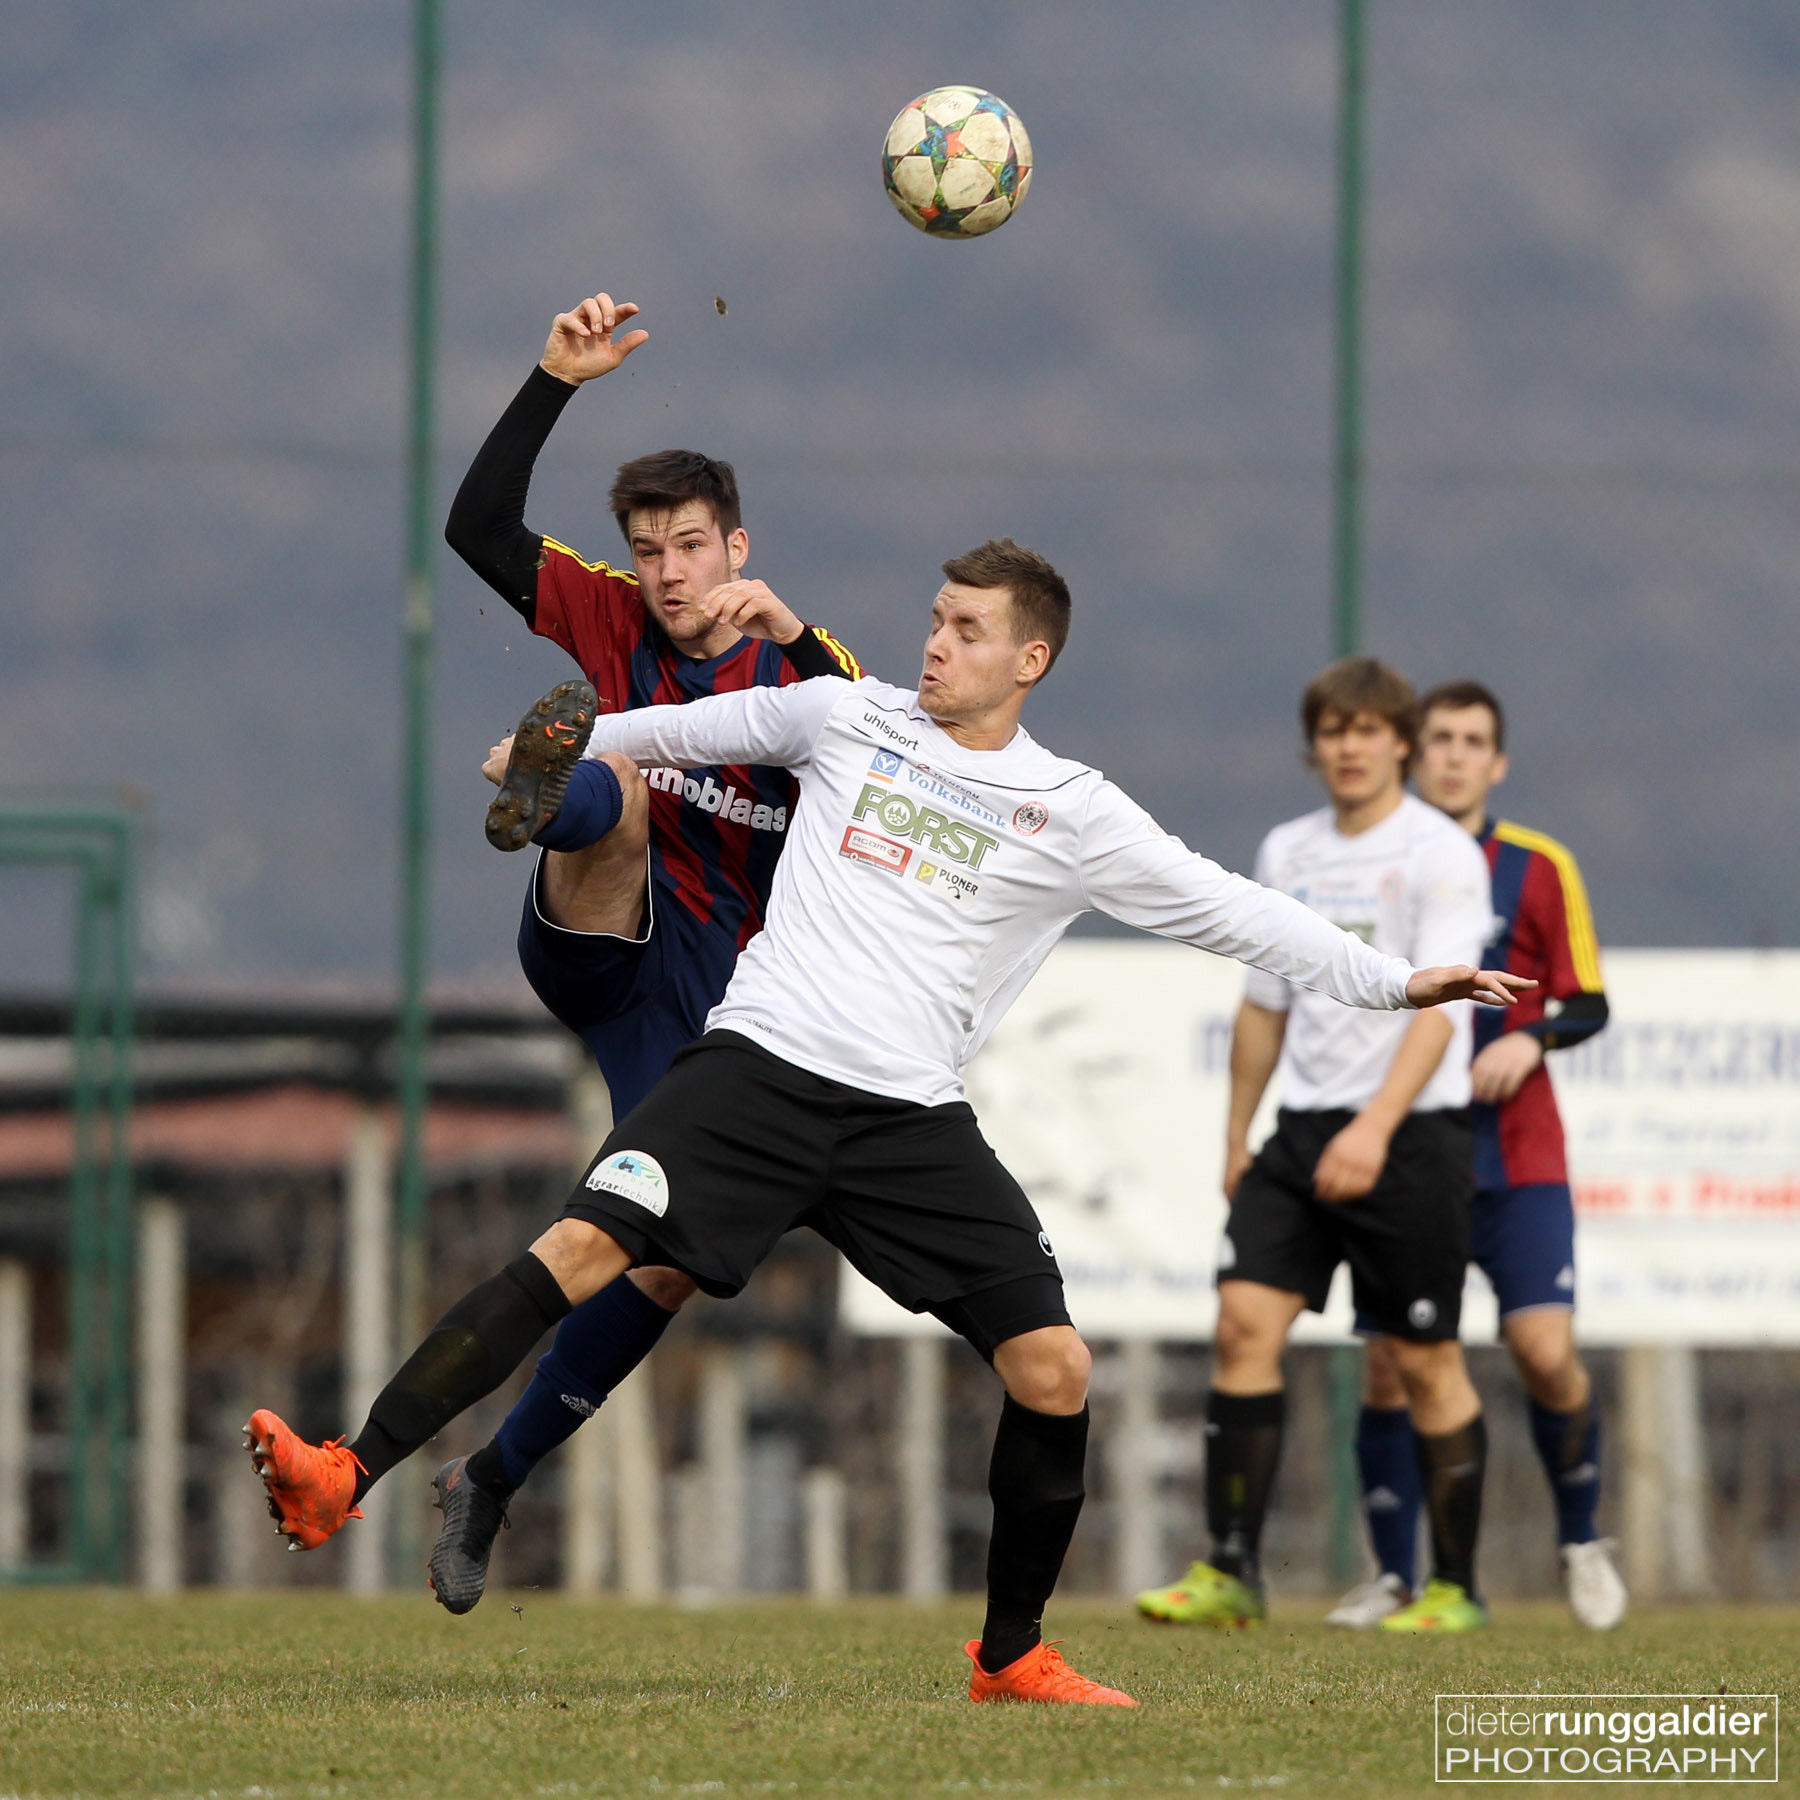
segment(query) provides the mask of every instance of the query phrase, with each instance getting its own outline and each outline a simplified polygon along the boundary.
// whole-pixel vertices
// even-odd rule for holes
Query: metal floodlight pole
[[[1339,0],[1339,101],[1336,154],[1337,197],[1332,492],[1332,636],[1334,656],[1357,654],[1361,643],[1362,488],[1361,303],[1364,155],[1365,0]]]
[[[410,373],[407,512],[407,563],[404,618],[404,722],[400,904],[400,989],[397,1074],[401,1127],[397,1169],[402,1333],[412,1330],[423,1299],[426,1198],[424,1151],[429,1023],[427,1009],[429,866],[431,843],[431,721],[434,614],[432,585],[434,389],[436,349],[436,242],[440,0],[415,0],[410,317]]]
[[[1336,232],[1333,455],[1332,466],[1332,635],[1334,657],[1352,656],[1361,650],[1362,500],[1361,300],[1364,162],[1365,0],[1339,0],[1339,102],[1336,153]],[[1356,1348],[1338,1347],[1329,1351],[1328,1398],[1330,1421],[1330,1531],[1328,1554],[1331,1577],[1340,1585],[1353,1579],[1362,1564],[1361,1496],[1353,1444],[1361,1392],[1361,1354]]]

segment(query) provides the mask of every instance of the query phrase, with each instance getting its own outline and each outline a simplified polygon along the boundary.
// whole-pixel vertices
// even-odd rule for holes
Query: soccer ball
[[[1030,141],[1021,120],[1005,102],[977,87],[951,86],[932,89],[903,108],[888,130],[883,153],[884,185],[895,207],[908,222],[931,236],[973,239],[995,229],[1011,216],[1025,196],[1033,173]]]

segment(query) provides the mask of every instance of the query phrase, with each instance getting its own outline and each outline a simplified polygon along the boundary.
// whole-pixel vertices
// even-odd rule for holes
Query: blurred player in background
[[[1471,1224],[1470,1007],[1445,1007],[1411,1017],[1366,1012],[1252,969],[1234,1028],[1224,1185],[1230,1208],[1218,1266],[1219,1313],[1208,1415],[1205,1484],[1211,1551],[1174,1584],[1138,1595],[1138,1609],[1155,1620],[1229,1627],[1257,1624],[1266,1616],[1258,1552],[1282,1444],[1285,1408],[1281,1353],[1301,1311],[1323,1311],[1337,1265],[1349,1262],[1356,1305],[1378,1329],[1412,1424],[1431,1533],[1435,1574],[1423,1596],[1381,1621],[1390,1630],[1467,1631],[1487,1622],[1475,1586],[1475,1558],[1486,1453],[1486,1428],[1457,1335]],[[1300,707],[1304,744],[1331,804],[1272,830],[1257,853],[1256,879],[1296,898],[1379,950],[1422,964],[1472,962],[1487,938],[1491,912],[1487,868],[1473,841],[1439,811],[1404,791],[1418,736],[1414,693],[1403,676],[1372,658],[1347,658],[1327,668],[1307,688]],[[1282,1104],[1275,1131],[1253,1158],[1247,1136],[1266,1088],[1279,1069]]]
[[[654,768],[745,762],[794,768],[803,790],[763,931],[749,943],[701,1040],[682,1051],[661,1083],[615,1127],[559,1217],[524,1254],[457,1302],[382,1391],[355,1443],[311,1447],[259,1410],[247,1431],[279,1528],[303,1548],[334,1535],[368,1486],[505,1379],[544,1331],[635,1264],[673,1266],[719,1296],[736,1294],[785,1231],[809,1223],[903,1308],[937,1316],[991,1363],[1006,1389],[988,1474],[993,1510],[983,1635],[968,1643],[971,1699],[1128,1706],[1135,1702],[1072,1671],[1040,1630],[1084,1497],[1089,1356],[1069,1320],[1054,1250],[1026,1196],[986,1144],[963,1094],[963,1070],[1069,925],[1088,909],[1260,966],[1285,984],[1386,1013],[1477,996],[1504,1005],[1517,982],[1464,965],[1418,970],[1291,900],[1192,854],[1094,769],[1050,755],[1019,726],[1020,710],[1065,643],[1071,610],[1067,585],[1042,556],[1000,539],[944,564],[917,692],[869,681],[752,688],[600,719],[594,742]],[[1485,870],[1468,836],[1419,806],[1468,855],[1485,890]]]
[[[760,927],[797,789],[785,770],[742,766],[642,772],[623,755],[582,763],[566,791],[562,743],[601,714],[828,675],[856,678],[862,669],[824,628],[809,628],[761,582],[740,579],[750,549],[732,466],[691,451],[667,450],[624,463],[613,481],[608,506],[630,549],[634,573],[619,573],[527,528],[523,517],[536,456],[577,388],[616,369],[649,335],[641,329],[618,335],[640,309],[601,292],[554,320],[543,356],[476,456],[452,506],[445,534],[452,548],[540,634],[567,649],[590,681],[556,688],[490,756],[489,775],[503,786],[489,813],[489,838],[501,849],[540,846],[523,909],[518,948],[525,973],[544,1005],[590,1047],[606,1079],[616,1116],[624,1116],[662,1076],[679,1047],[699,1036],[744,946]],[[544,1455],[571,1436],[650,1350],[694,1285],[672,1269],[636,1269],[568,1315],[529,1386],[487,1447],[446,1465],[433,1480],[446,1519],[429,1561],[433,1592],[454,1613],[476,1605],[508,1501]]]
[[[1507,775],[1504,714],[1499,700],[1479,682],[1457,681],[1434,688],[1423,701],[1420,753],[1412,772],[1419,795],[1471,833],[1485,852],[1492,878],[1494,921],[1485,963],[1533,978],[1540,985],[1504,1022],[1478,1014],[1472,1072],[1475,1172],[1473,1258],[1496,1291],[1502,1335],[1527,1390],[1532,1439],[1551,1485],[1567,1594],[1577,1621],[1595,1630],[1614,1627],[1626,1611],[1626,1591],[1596,1526],[1601,1454],[1598,1413],[1574,1337],[1574,1218],[1563,1132],[1545,1056],[1599,1033],[1608,1019],[1596,937],[1579,869],[1570,853],[1553,839],[1488,815],[1489,794]],[[1366,1628],[1406,1603],[1414,1578],[1420,1489],[1412,1429],[1397,1368],[1383,1339],[1369,1343],[1357,1449],[1366,1513],[1381,1572],[1346,1595],[1329,1618],[1336,1624]]]

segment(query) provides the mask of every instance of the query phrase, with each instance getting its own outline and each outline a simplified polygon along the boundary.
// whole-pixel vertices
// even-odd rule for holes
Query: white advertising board
[[[1800,952],[1615,950],[1604,959],[1612,1022],[1599,1038],[1550,1058],[1566,1124],[1578,1212],[1577,1297],[1580,1335],[1589,1343],[1800,1344]],[[1238,966],[1166,943],[1086,940],[1061,945],[970,1069],[969,1096],[990,1141],[1030,1194],[1055,1245],[1076,1323],[1090,1337],[1209,1338],[1215,1315],[1213,1267],[1225,1209],[1219,1189],[1231,1024],[1243,983]],[[848,1329],[883,1336],[942,1329],[905,1313],[846,1268],[841,1313]],[[1326,1314],[1302,1317],[1297,1341],[1343,1340],[1349,1330],[1348,1284],[1341,1272]],[[1485,1280],[1472,1270],[1464,1313],[1464,1337],[1490,1342],[1497,1313]]]

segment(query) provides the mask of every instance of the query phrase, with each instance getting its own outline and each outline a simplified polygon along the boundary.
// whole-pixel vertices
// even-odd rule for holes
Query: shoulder
[[[1411,848],[1434,862],[1480,870],[1485,878],[1488,860],[1481,846],[1465,828],[1437,808],[1409,794],[1403,802],[1408,843]]]
[[[1496,843],[1522,851],[1542,860],[1555,870],[1559,878],[1579,880],[1579,872],[1573,853],[1559,841],[1548,835],[1501,819],[1494,825],[1492,837]]]
[[[1330,807],[1324,807],[1277,824],[1266,833],[1259,848],[1259,856],[1275,860],[1315,843],[1335,826]]]
[[[1055,755],[1021,727],[1011,744],[1006,748],[1002,784],[1045,792],[1082,786],[1092,794],[1110,790],[1135,808],[1135,803],[1095,768],[1079,761]]]
[[[639,581],[633,572],[617,570],[603,560],[590,561],[562,542],[547,536],[543,540],[541,569],[554,572],[564,578],[587,579],[594,585],[619,588],[637,598],[639,591]]]

